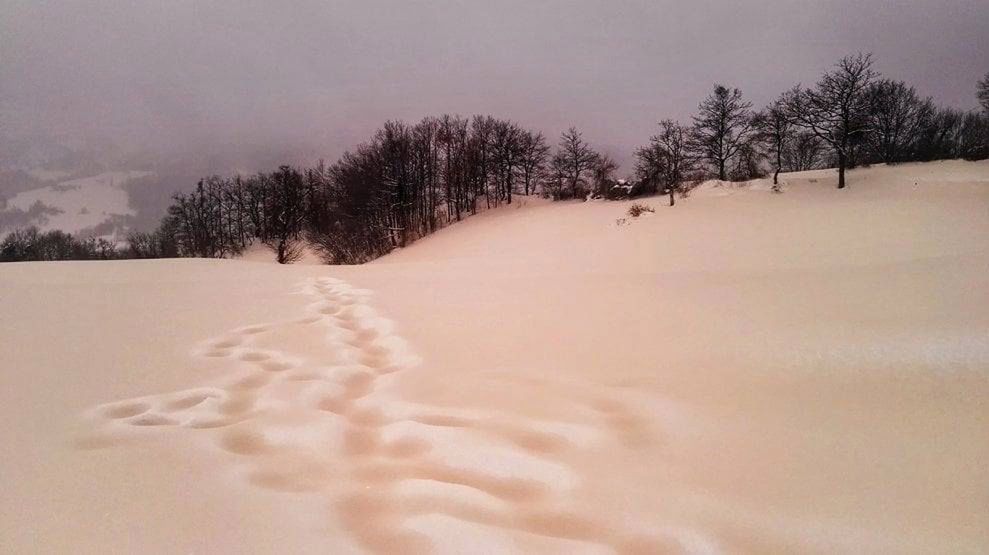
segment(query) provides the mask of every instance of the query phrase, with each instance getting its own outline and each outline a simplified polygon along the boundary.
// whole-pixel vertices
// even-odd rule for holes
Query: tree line
[[[635,151],[635,178],[615,180],[618,165],[612,158],[593,149],[575,127],[565,131],[554,149],[542,134],[491,116],[442,115],[411,124],[389,120],[367,140],[329,166],[321,161],[312,168],[284,167],[250,176],[210,177],[200,180],[191,192],[177,194],[157,230],[130,234],[124,248],[96,239],[76,239],[60,232],[16,231],[0,243],[0,261],[78,259],[187,257],[226,257],[238,254],[255,241],[269,246],[282,264],[299,258],[304,244],[312,246],[328,264],[357,264],[372,260],[482,210],[513,202],[514,195],[540,194],[553,199],[624,198],[661,193],[669,196],[670,205],[703,178],[744,181],[772,174],[776,186],[779,172],[807,170],[824,166],[837,168],[839,189],[846,186],[845,170],[864,164],[964,158],[971,160],[989,158],[989,74],[978,84],[977,96],[984,110],[978,114],[938,106],[905,83],[882,78],[873,68],[872,55],[860,54],[843,58],[813,86],[795,86],[759,111],[737,89],[718,84],[701,103],[689,126],[666,118],[647,145]]]
[[[355,264],[369,261],[477,212],[513,202],[514,195],[544,194],[558,200],[583,197],[609,179],[618,166],[612,159],[593,150],[575,128],[563,133],[555,153],[541,133],[528,130],[513,122],[488,116],[466,117],[447,115],[427,118],[413,125],[395,121],[386,122],[368,141],[347,152],[332,166],[319,162],[315,167],[298,169],[283,165],[275,172],[225,178],[216,176],[201,180],[192,192],[176,194],[160,227],[152,233],[133,233],[128,239],[130,254],[140,259],[167,256],[223,257],[238,254],[255,240],[270,246],[279,262],[292,262],[300,256],[302,244],[311,246],[329,264]]]
[[[0,244],[0,262],[76,260],[110,260],[125,257],[121,249],[107,239],[94,237],[78,238],[60,230],[42,232],[33,226],[23,229],[18,229],[8,234]]]
[[[445,115],[426,118],[417,124],[389,121],[366,142],[345,153],[335,164],[302,169],[283,166],[274,172],[245,177],[203,179],[190,194],[177,194],[160,228],[152,234],[134,234],[129,242],[137,255],[151,257],[160,255],[165,248],[179,256],[222,257],[238,253],[255,240],[271,246],[279,262],[291,262],[299,256],[302,243],[313,246],[327,263],[352,264],[368,261],[482,210],[513,202],[513,196],[551,189],[555,198],[569,198],[581,194],[590,170],[602,157],[590,150],[577,131],[571,130],[554,157],[544,136],[510,121],[487,116],[464,117]],[[549,165],[558,168],[558,187],[543,187]]]
[[[699,106],[690,126],[669,119],[659,122],[660,131],[635,153],[637,184],[633,194],[668,193],[671,206],[675,201],[674,193],[685,193],[690,186],[709,176],[721,180],[744,181],[764,176],[768,168],[777,186],[779,172],[805,170],[825,166],[837,168],[839,190],[846,186],[846,170],[863,164],[907,162],[962,158],[969,160],[989,159],[989,73],[977,85],[977,97],[984,110],[968,112],[937,106],[930,97],[921,97],[914,88],[901,81],[882,78],[873,68],[872,55],[859,53],[842,59],[813,86],[794,86],[761,110],[753,110],[753,104],[745,100],[740,90],[719,84]]]

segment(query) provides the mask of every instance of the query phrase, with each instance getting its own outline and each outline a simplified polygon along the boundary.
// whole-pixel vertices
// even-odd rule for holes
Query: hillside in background
[[[120,145],[103,140],[84,145],[48,136],[9,136],[0,132],[0,237],[17,228],[35,226],[43,230],[57,229],[83,237],[94,236],[122,240],[129,231],[149,231],[158,226],[175,193],[190,191],[203,176],[215,174],[250,173],[275,166],[282,161],[295,159],[286,148],[251,149],[242,145],[237,149],[212,148],[210,153],[171,149],[152,152],[129,151]]]

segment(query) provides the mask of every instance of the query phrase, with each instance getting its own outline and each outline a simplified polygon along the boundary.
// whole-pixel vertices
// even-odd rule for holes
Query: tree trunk
[[[671,207],[675,205],[674,188],[670,186],[669,191],[669,202],[670,202],[669,206],[671,206]]]
[[[774,185],[778,185],[778,176],[780,172],[782,163],[782,153],[780,148],[777,148],[777,161],[775,170],[773,180]]]
[[[846,163],[844,150],[839,150],[838,155],[838,189],[843,189],[845,186],[845,167]]]

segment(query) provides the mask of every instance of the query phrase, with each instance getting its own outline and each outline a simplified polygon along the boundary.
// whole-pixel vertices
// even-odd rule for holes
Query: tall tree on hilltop
[[[784,154],[793,138],[793,124],[785,109],[785,99],[781,98],[766,108],[764,112],[758,115],[756,119],[757,138],[766,146],[774,162],[773,184],[778,186],[778,176],[783,166]]]
[[[878,74],[872,70],[872,54],[859,54],[842,58],[831,71],[826,73],[814,88],[805,89],[798,86],[787,97],[787,111],[795,124],[814,133],[834,151],[838,167],[838,189],[845,188],[845,173],[851,151],[857,139],[868,132],[867,117],[869,109],[869,87]]]
[[[526,131],[522,136],[521,142],[520,163],[525,194],[528,195],[536,192],[536,182],[543,170],[550,151],[550,148],[542,134]]]
[[[581,133],[572,127],[562,134],[557,153],[554,159],[554,167],[562,171],[565,184],[569,198],[578,198],[587,192],[588,179],[596,164],[599,156],[583,139]]]
[[[691,152],[689,141],[690,130],[677,122],[668,119],[660,122],[660,132],[650,138],[650,145],[636,151],[636,172],[639,179],[645,186],[647,191],[660,191],[668,193],[670,206],[675,206],[675,194],[683,192],[688,176],[695,169],[695,160]]]
[[[306,213],[305,190],[302,173],[288,166],[282,166],[271,175],[272,188],[268,210],[271,229],[269,244],[276,253],[277,263],[284,264],[294,262],[301,256],[302,252],[299,242],[299,235],[302,231]]]
[[[499,202],[503,200],[510,204],[512,200],[512,194],[514,187],[514,180],[520,165],[523,131],[515,124],[509,121],[497,120],[494,126],[492,137],[492,161],[495,185],[494,199]]]
[[[593,178],[593,188],[596,194],[605,198],[609,198],[611,193],[611,188],[615,183],[614,174],[618,169],[618,164],[611,156],[603,154],[598,157],[592,170]]]
[[[750,139],[753,131],[753,124],[750,103],[743,100],[741,91],[716,84],[712,93],[699,106],[699,114],[694,117],[694,126],[691,141],[691,147],[697,158],[706,160],[717,169],[718,180],[727,180],[727,164]]]
[[[869,139],[872,150],[877,160],[889,164],[899,162],[907,158],[909,154],[907,151],[917,138],[921,127],[933,111],[933,103],[928,99],[919,98],[914,89],[902,82],[882,79],[873,83],[868,92],[868,123],[870,128]]]

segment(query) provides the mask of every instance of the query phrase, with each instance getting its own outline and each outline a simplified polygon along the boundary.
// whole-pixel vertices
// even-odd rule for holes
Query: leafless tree
[[[521,164],[522,150],[522,137],[523,131],[516,125],[509,121],[496,120],[492,135],[492,168],[494,176],[494,196],[497,202],[505,201],[510,204],[512,200],[512,194],[514,187],[514,181]]]
[[[271,201],[267,211],[270,215],[269,224],[271,228],[269,246],[276,252],[276,259],[279,264],[292,263],[300,258],[302,251],[299,241],[305,220],[306,208],[304,201],[305,193],[302,173],[288,166],[282,166],[272,175],[273,189],[269,197]]]
[[[712,93],[699,106],[699,114],[694,117],[693,133],[691,137],[691,147],[697,159],[706,160],[716,168],[718,179],[726,181],[728,163],[750,139],[753,131],[752,115],[750,111],[751,103],[745,102],[739,89],[730,89],[717,83]]]
[[[568,182],[567,177],[569,169],[566,161],[564,157],[558,154],[555,154],[550,160],[544,176],[543,185],[544,195],[553,199],[558,200],[568,198]]]
[[[882,79],[873,83],[868,92],[868,117],[870,146],[878,161],[886,163],[894,163],[902,161],[911,154],[907,151],[916,140],[921,127],[933,111],[933,103],[928,99],[920,99],[913,88],[902,82]]]
[[[647,191],[656,191],[661,190],[669,194],[670,207],[675,205],[675,193],[683,193],[686,178],[695,168],[696,161],[691,152],[689,141],[690,130],[677,122],[668,119],[660,122],[660,132],[650,138],[650,145],[636,151],[636,174]]]
[[[524,191],[526,195],[536,192],[536,181],[543,170],[550,152],[550,148],[542,134],[525,131],[522,136],[521,141],[520,166],[524,187]]]
[[[618,168],[617,163],[610,155],[602,154],[598,156],[592,171],[593,177],[593,190],[598,197],[609,198],[612,186],[615,185],[614,174]]]
[[[918,138],[914,147],[914,159],[925,161],[956,158],[960,156],[961,129],[965,114],[961,111],[943,107],[935,109],[933,113],[921,127]]]
[[[973,112],[966,113],[961,123],[960,134],[960,156],[967,160],[981,160],[989,157],[989,113]]]
[[[581,133],[572,127],[562,134],[557,153],[554,158],[554,164],[556,168],[561,169],[564,173],[566,192],[570,198],[578,198],[586,194],[590,175],[597,163],[599,156],[583,139]]]
[[[787,97],[787,111],[796,125],[811,131],[829,146],[835,153],[838,169],[838,189],[845,188],[845,171],[855,140],[868,132],[867,119],[869,104],[869,86],[878,74],[872,70],[872,54],[859,54],[841,59],[832,71],[825,74],[814,88],[805,89],[798,86]]]
[[[473,187],[471,213],[476,213],[476,198],[484,195],[487,207],[491,206],[491,195],[487,194],[489,183],[492,173],[492,166],[491,162],[492,154],[491,144],[496,120],[490,116],[476,116],[472,119],[469,152],[470,160],[469,164],[471,169],[470,174]]]
[[[39,231],[35,226],[22,229],[16,229],[6,235],[0,243],[0,262],[76,260],[109,260],[128,257],[130,253],[124,249],[118,249],[112,242],[100,237],[76,237],[61,230]]]
[[[822,141],[813,133],[808,131],[802,131],[794,134],[791,142],[788,144],[783,153],[783,163],[785,168],[789,171],[803,171],[817,168],[821,161],[821,157],[824,149]]]
[[[977,89],[977,97],[984,111],[989,115],[989,73],[988,72],[978,84]]]
[[[757,137],[765,146],[774,162],[773,184],[778,186],[778,176],[782,169],[784,161],[784,154],[792,142],[794,134],[794,126],[785,109],[785,98],[780,98],[770,105],[760,114],[756,118]]]
[[[442,167],[441,171],[445,194],[447,222],[454,217],[458,222],[462,217],[462,213],[469,209],[467,200],[470,194],[468,186],[468,168],[466,159],[468,144],[468,120],[458,116],[443,115],[440,119],[440,125],[437,138],[442,154]]]
[[[765,176],[764,165],[765,154],[761,148],[753,141],[747,141],[738,151],[732,160],[732,168],[728,175],[729,179],[736,182],[747,181],[760,178]]]

